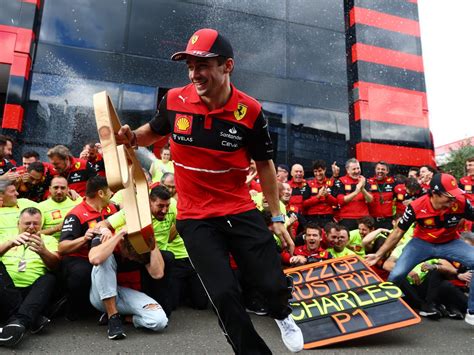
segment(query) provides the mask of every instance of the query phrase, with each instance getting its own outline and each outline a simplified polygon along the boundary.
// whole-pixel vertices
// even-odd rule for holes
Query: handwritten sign
[[[401,290],[391,282],[385,282],[356,256],[348,256],[341,258],[328,260],[285,270],[286,274],[292,276],[294,288],[290,302],[293,309],[292,316],[303,332],[305,344],[304,348],[309,349],[348,340],[415,324],[420,322],[419,316],[401,299],[403,295]]]

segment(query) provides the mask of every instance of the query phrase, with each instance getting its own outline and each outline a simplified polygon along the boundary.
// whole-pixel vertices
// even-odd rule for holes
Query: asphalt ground
[[[180,308],[172,314],[168,327],[161,333],[157,333],[136,329],[131,325],[125,325],[126,339],[115,341],[109,340],[106,335],[107,327],[97,325],[98,315],[72,322],[66,320],[62,317],[57,318],[40,334],[35,335],[27,334],[21,343],[14,349],[0,348],[0,353],[39,353],[62,354],[68,353],[85,354],[102,354],[106,353],[125,354],[153,353],[166,354],[233,354],[217,324],[217,319],[211,310],[198,311],[187,308]],[[406,328],[373,335],[317,349],[302,351],[306,353],[331,354],[337,353],[350,354],[368,353],[387,354],[413,353],[420,354],[451,354],[474,353],[474,328],[463,321],[446,319],[435,321],[423,319],[420,324]],[[281,340],[278,328],[273,319],[251,315],[257,330],[275,354],[283,354],[288,353]]]

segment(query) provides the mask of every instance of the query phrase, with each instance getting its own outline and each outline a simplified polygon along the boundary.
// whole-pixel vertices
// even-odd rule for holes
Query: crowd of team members
[[[189,260],[184,244],[175,227],[177,198],[170,150],[166,147],[161,150],[161,158],[154,161],[149,169],[150,203],[156,246],[149,254],[138,255],[126,238],[126,224],[121,193],[112,194],[107,185],[99,144],[87,143],[78,158],[73,157],[67,147],[59,145],[48,150],[47,161],[41,161],[38,153],[31,151],[23,153],[22,166],[11,159],[13,142],[5,136],[0,139],[0,324],[4,324],[0,332],[0,346],[13,346],[19,343],[26,332],[38,333],[59,313],[72,321],[95,310],[102,312],[98,323],[108,326],[107,331],[109,339],[124,339],[123,323],[131,323],[135,326],[160,331],[166,327],[172,311],[184,304],[200,310],[208,307],[207,295]],[[430,181],[437,170],[429,166],[411,169],[408,176],[389,176],[389,166],[383,162],[377,163],[373,177],[367,179],[362,175],[358,160],[349,159],[345,167],[347,174],[340,177],[340,168],[335,164],[331,165],[332,177],[327,177],[325,160],[316,160],[313,167],[314,177],[306,180],[302,166],[296,163],[291,169],[281,164],[277,169],[281,211],[286,217],[285,224],[295,243],[295,248],[282,248],[278,237],[274,237],[285,268],[355,254],[360,256],[377,251],[412,201],[430,192]],[[434,258],[416,266],[401,285],[408,302],[426,316],[437,318],[443,315],[461,319],[467,308],[466,292],[472,273],[465,266]],[[260,315],[266,314],[266,301],[254,288],[247,284],[230,256],[230,261],[241,284],[244,305],[248,310]],[[255,166],[252,162],[247,179],[250,194],[271,230],[271,215],[261,190]],[[393,267],[414,230],[412,225],[395,249],[383,257],[373,269],[384,279]],[[461,179],[460,184],[471,201],[474,181],[474,157],[466,162],[467,176]],[[474,243],[471,222],[463,221],[457,231],[467,243]]]

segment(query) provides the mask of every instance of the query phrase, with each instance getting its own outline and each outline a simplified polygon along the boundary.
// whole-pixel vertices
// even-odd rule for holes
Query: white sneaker
[[[292,352],[298,352],[302,350],[304,345],[303,335],[300,328],[299,328],[290,314],[289,316],[282,320],[275,319],[277,324],[280,329],[283,342],[288,349]]]
[[[473,311],[469,311],[469,309],[466,313],[465,318],[465,322],[469,324],[474,326],[474,314],[469,314]]]

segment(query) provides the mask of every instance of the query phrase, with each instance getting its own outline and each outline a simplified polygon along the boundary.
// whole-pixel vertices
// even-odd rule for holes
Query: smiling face
[[[316,180],[322,182],[325,178],[326,169],[320,168],[316,169],[314,169],[313,172]]]
[[[472,161],[466,161],[466,172],[468,176],[474,176],[474,160]]]
[[[387,176],[389,171],[388,167],[384,164],[377,164],[375,168],[375,175],[377,180],[384,180]]]
[[[305,238],[305,242],[308,250],[316,250],[319,248],[321,240],[321,234],[319,230],[317,229],[312,228],[308,228],[306,229]]]
[[[347,173],[347,175],[354,179],[358,179],[361,173],[360,163],[350,162],[346,169]]]
[[[304,177],[304,171],[302,165],[298,164],[294,164],[291,169],[291,174],[295,183],[301,183]]]
[[[190,80],[194,86],[198,95],[202,98],[206,98],[211,100],[217,98],[223,90],[224,88],[228,87],[230,81],[229,76],[230,73],[233,69],[234,63],[232,58],[227,58],[223,64],[219,64],[218,58],[203,58],[188,56],[186,63],[188,67],[188,75]]]
[[[421,181],[427,184],[430,182],[433,176],[433,174],[429,169],[425,167],[421,167],[419,172],[420,178]]]

